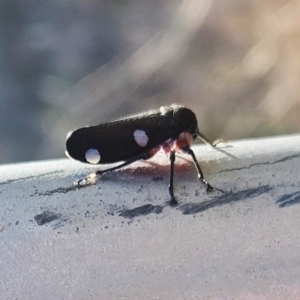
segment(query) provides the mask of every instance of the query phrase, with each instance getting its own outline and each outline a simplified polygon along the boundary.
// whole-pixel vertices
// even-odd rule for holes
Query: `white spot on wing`
[[[141,130],[135,130],[134,133],[134,138],[137,143],[140,147],[145,147],[147,144],[149,140],[149,139],[145,131]]]
[[[85,154],[86,161],[92,164],[96,164],[100,162],[101,158],[100,154],[97,149],[92,149],[92,148],[88,150]]]
[[[67,134],[66,139],[67,139],[72,135],[73,131],[69,131]]]

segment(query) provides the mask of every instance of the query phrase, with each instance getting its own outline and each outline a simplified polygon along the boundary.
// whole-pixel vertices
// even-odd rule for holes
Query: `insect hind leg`
[[[144,160],[147,159],[151,158],[153,155],[152,153],[147,153],[147,152],[138,155],[129,159],[123,163],[119,165],[108,169],[102,170],[97,171],[92,173],[88,176],[83,179],[74,182],[74,185],[78,186],[87,184],[93,178],[94,181],[102,175],[106,173],[114,171],[133,163],[139,160],[144,159]]]

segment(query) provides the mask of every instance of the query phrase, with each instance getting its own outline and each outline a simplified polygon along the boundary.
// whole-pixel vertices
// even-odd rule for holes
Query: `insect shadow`
[[[267,185],[259,187],[250,189],[243,190],[233,193],[227,193],[220,196],[215,197],[211,200],[206,201],[202,202],[192,202],[180,205],[177,210],[181,211],[183,215],[187,215],[196,214],[200,213],[212,208],[230,203],[248,200],[249,198],[253,198],[266,193],[270,192],[273,188]],[[147,204],[142,206],[136,207],[132,209],[123,209],[118,211],[120,217],[131,219],[138,217],[143,216],[150,214],[160,214],[167,205],[155,205]]]
[[[293,206],[291,205],[299,204],[300,202],[300,191],[298,191],[293,193],[281,195],[276,201],[276,204],[278,204],[280,208],[288,206]]]

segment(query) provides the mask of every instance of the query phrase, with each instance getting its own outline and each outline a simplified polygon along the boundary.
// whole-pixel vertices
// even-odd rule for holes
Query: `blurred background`
[[[298,133],[300,125],[300,1],[276,0],[229,0],[223,1],[201,0],[121,0],[53,0],[49,1],[3,0],[0,5],[0,163],[6,163],[64,157],[65,137],[69,130],[85,125],[105,122],[123,116],[173,103],[186,105],[196,113],[200,131],[211,140],[221,137],[228,140]]]

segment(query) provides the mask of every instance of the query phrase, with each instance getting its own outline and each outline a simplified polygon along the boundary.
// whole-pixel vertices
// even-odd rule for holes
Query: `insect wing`
[[[120,161],[124,161],[140,154],[148,152],[162,143],[170,139],[176,139],[182,131],[177,122],[171,117],[162,116],[160,112],[154,113],[147,113],[127,118],[121,119],[116,121],[88,127],[81,128],[73,132],[68,136],[66,144],[66,149],[69,156],[77,160],[94,164],[105,163],[112,163]]]

